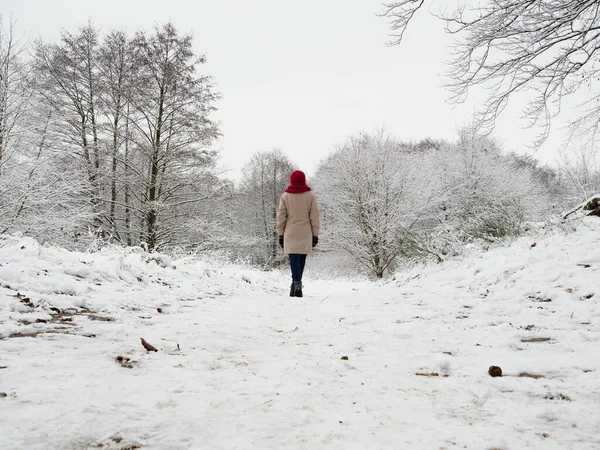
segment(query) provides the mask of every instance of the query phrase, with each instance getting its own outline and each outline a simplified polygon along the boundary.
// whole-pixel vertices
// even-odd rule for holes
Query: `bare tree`
[[[80,176],[84,168],[80,159],[72,154],[60,151],[59,134],[55,131],[60,125],[55,109],[37,97],[31,100],[25,119],[30,123],[25,134],[20,140],[15,159],[8,164],[5,174],[0,180],[0,233],[21,232],[42,240],[49,240],[60,245],[69,247],[87,242],[86,226],[91,223],[94,213],[89,195],[82,195],[90,187],[85,178]]]
[[[488,99],[478,111],[480,130],[486,132],[491,130],[513,94],[526,91],[532,98],[524,112],[530,126],[539,127],[540,131],[534,145],[540,146],[548,137],[551,122],[560,112],[564,99],[587,89],[579,114],[571,123],[572,130],[587,135],[592,142],[596,139],[600,122],[600,93],[596,81],[600,75],[600,66],[597,62],[600,48],[600,3],[596,0],[485,0],[480,2],[460,2],[456,10],[435,14],[446,22],[446,31],[458,39],[452,55],[447,86],[451,93],[451,100],[456,103],[463,102],[472,87],[480,85],[489,90]],[[399,44],[415,15],[430,4],[430,0],[402,0],[384,3],[383,15],[390,19],[390,27],[394,37],[392,44]]]
[[[129,124],[130,116],[130,105],[127,99],[131,94],[133,84],[135,80],[135,67],[133,55],[133,47],[130,40],[123,31],[111,31],[106,35],[98,53],[97,64],[100,75],[99,80],[99,93],[102,103],[102,112],[107,121],[104,127],[108,135],[107,143],[110,171],[109,209],[107,218],[112,234],[118,239],[131,245],[129,192],[130,186],[130,180],[128,175],[130,162],[129,151],[131,136]],[[117,213],[123,211],[124,230],[119,227]],[[124,198],[121,202],[118,194],[122,187]],[[124,168],[123,173],[119,174],[118,168],[121,164]]]
[[[3,17],[0,13],[0,177],[3,168],[15,154],[17,148],[26,131],[26,126],[24,118],[27,113],[32,91],[28,76],[30,68],[24,58],[24,53],[27,46],[16,37],[15,32],[14,21],[9,18],[9,24],[5,26]]]
[[[96,215],[94,225],[99,228],[102,224],[103,210],[100,200],[101,196],[100,171],[103,159],[99,143],[98,116],[98,88],[99,76],[96,65],[98,42],[98,31],[90,22],[76,34],[63,30],[60,44],[48,44],[38,40],[35,48],[36,82],[38,91],[55,110],[62,123],[57,129],[61,133],[65,148],[83,160],[89,186],[86,190],[94,207]]]
[[[130,100],[136,119],[132,122],[140,136],[138,147],[144,160],[144,169],[137,170],[144,189],[138,196],[144,213],[142,219],[144,229],[142,238],[151,250],[161,243],[168,243],[174,229],[168,225],[175,225],[180,217],[176,212],[208,199],[202,188],[214,165],[217,153],[207,147],[219,134],[218,126],[209,119],[210,113],[216,108],[212,105],[220,96],[213,91],[211,77],[198,74],[198,68],[206,61],[204,56],[197,57],[194,53],[192,35],[180,35],[171,23],[155,28],[154,34],[138,33],[134,40],[135,55],[138,73]]]
[[[29,61],[21,55],[23,48],[14,37],[13,26],[6,30],[0,21],[0,195],[0,231],[21,229],[39,238],[50,237],[61,242],[81,236],[82,228],[89,226],[94,233],[130,245],[142,241],[151,251],[159,245],[186,245],[197,238],[209,236],[202,227],[218,228],[217,221],[212,222],[210,213],[225,190],[217,169],[218,153],[209,146],[219,134],[219,128],[209,117],[219,96],[213,89],[211,78],[198,72],[205,58],[194,53],[192,36],[179,34],[172,24],[156,27],[153,33],[139,32],[132,38],[120,31],[110,31],[104,36],[90,23],[73,33],[63,29],[59,43],[36,42],[32,58],[33,76],[28,76]]]
[[[278,149],[268,151],[260,151],[254,154],[243,170],[244,176],[240,185],[239,219],[251,243],[258,243],[251,253],[257,256],[257,263],[272,265],[276,264],[280,256],[278,238],[275,225],[276,221],[276,210],[281,195],[289,183],[289,176],[295,168],[294,163]]]

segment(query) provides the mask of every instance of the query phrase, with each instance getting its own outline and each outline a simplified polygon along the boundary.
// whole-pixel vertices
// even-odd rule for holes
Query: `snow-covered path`
[[[285,281],[275,274],[225,272],[193,279],[198,267],[145,269],[144,273],[121,259],[119,273],[87,267],[111,267],[106,261],[35,249],[20,258],[9,244],[2,250],[0,332],[0,393],[1,449],[276,449],[455,449],[600,449],[600,331],[598,229],[565,236],[551,236],[530,249],[529,240],[521,240],[510,247],[411,274],[387,285],[336,281],[306,282],[306,298],[286,298]],[[16,291],[42,303],[82,302],[96,313],[60,317],[23,304]],[[15,317],[53,318],[50,323],[19,324]],[[492,379],[487,372],[489,365],[501,365],[505,377]],[[160,351],[147,353],[140,343],[141,336]],[[68,281],[79,263],[87,271]],[[576,243],[585,238],[588,242],[575,250]],[[573,253],[562,258],[556,257],[567,249]]]

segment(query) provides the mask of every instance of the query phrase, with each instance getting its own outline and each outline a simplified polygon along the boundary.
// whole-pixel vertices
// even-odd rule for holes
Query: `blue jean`
[[[290,266],[292,274],[292,281],[301,281],[302,279],[304,269],[307,256],[306,254],[289,254],[289,258]]]

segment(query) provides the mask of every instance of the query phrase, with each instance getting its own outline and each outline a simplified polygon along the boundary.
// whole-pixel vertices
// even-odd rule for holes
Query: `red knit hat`
[[[312,190],[306,183],[306,178],[305,173],[299,170],[294,170],[290,176],[290,184],[285,191],[289,193],[301,193],[306,192]]]

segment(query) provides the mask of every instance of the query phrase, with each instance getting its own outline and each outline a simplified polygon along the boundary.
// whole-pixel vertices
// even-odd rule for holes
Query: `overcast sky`
[[[31,38],[58,39],[62,27],[73,31],[91,19],[100,29],[119,28],[133,31],[171,20],[180,31],[194,33],[196,50],[207,55],[207,62],[201,70],[214,77],[218,91],[223,95],[214,118],[220,121],[224,136],[217,144],[230,176],[239,178],[242,166],[256,150],[279,148],[310,176],[321,159],[350,134],[384,126],[403,140],[417,140],[427,137],[453,139],[458,128],[467,124],[475,101],[454,109],[445,102],[448,97],[442,86],[450,42],[439,22],[426,13],[416,17],[401,46],[387,47],[388,31],[386,19],[375,16],[381,9],[379,0],[305,0],[296,2],[281,0],[107,0],[99,1],[63,0],[0,0],[0,11],[12,13],[17,22],[17,32]],[[522,123],[517,120],[522,105],[515,103],[501,119],[495,133],[508,150],[524,152],[533,135],[521,129]],[[554,159],[561,140],[554,136],[535,156],[547,163]]]

